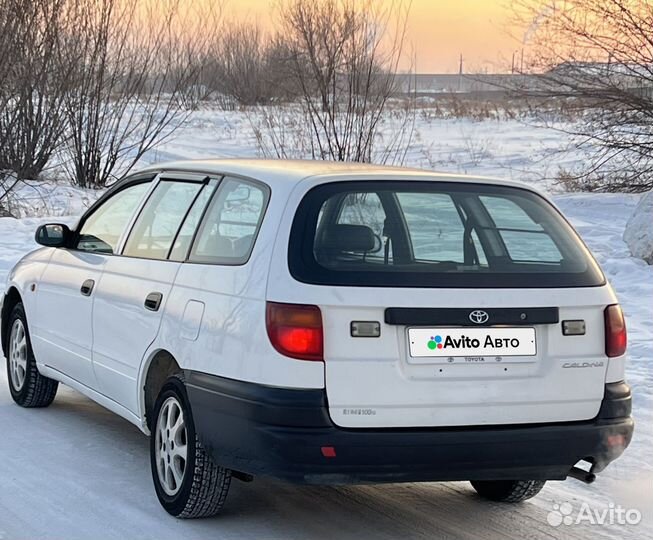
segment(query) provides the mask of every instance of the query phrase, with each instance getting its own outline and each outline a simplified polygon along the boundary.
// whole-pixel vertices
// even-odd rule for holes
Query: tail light
[[[627,334],[625,321],[621,307],[617,303],[607,307],[604,312],[605,330],[605,352],[608,357],[617,357],[625,354],[627,346]]]
[[[304,360],[323,361],[323,333],[321,312],[317,306],[268,302],[266,306],[266,325],[269,338],[275,349],[283,355]]]

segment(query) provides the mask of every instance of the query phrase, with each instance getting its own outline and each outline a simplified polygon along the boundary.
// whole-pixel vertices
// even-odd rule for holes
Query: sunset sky
[[[421,73],[458,72],[459,56],[463,53],[465,70],[505,71],[509,69],[513,52],[521,48],[520,41],[510,36],[510,32],[519,36],[519,32],[510,26],[509,0],[413,0],[408,23],[407,45],[414,50],[416,71]],[[227,0],[226,11],[240,18],[256,20],[264,27],[272,28],[275,0]],[[404,67],[408,67],[412,60],[407,57]]]

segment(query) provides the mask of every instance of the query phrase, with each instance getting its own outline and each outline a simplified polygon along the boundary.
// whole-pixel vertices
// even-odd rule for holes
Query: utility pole
[[[458,88],[458,92],[460,92],[462,88],[463,65],[463,55],[461,52],[459,62],[459,71]]]

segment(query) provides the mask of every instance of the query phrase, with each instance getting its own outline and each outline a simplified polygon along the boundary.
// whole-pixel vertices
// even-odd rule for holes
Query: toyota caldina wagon
[[[53,402],[59,382],[72,387],[140,427],[151,438],[151,466],[156,495],[170,514],[187,518],[214,515],[223,505],[232,478],[247,480],[259,475],[312,484],[469,480],[481,497],[514,503],[534,496],[546,481],[573,477],[589,482],[625,449],[632,437],[631,398],[624,376],[626,329],[617,298],[588,249],[549,199],[520,183],[385,167],[298,161],[222,160],[179,162],[150,168],[121,180],[85,213],[73,230],[62,224],[42,225],[35,238],[43,247],[24,257],[10,273],[2,307],[2,341],[12,398],[23,407],[43,407]]]

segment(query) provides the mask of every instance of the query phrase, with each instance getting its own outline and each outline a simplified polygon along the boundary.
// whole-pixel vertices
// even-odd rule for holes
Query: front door
[[[129,184],[111,194],[94,208],[82,219],[76,244],[72,249],[56,249],[38,284],[36,318],[32,324],[32,344],[38,361],[91,388],[97,387],[91,358],[93,338],[92,315],[95,295],[105,263],[111,259],[128,224],[149,187],[149,181],[140,181],[135,184]]]
[[[94,377],[91,360],[92,335],[91,320],[93,301],[93,285],[98,282],[107,256],[99,254],[55,248],[53,255],[38,284],[36,317],[32,323],[31,334],[32,344],[36,358],[42,363],[89,387],[94,387]]]

